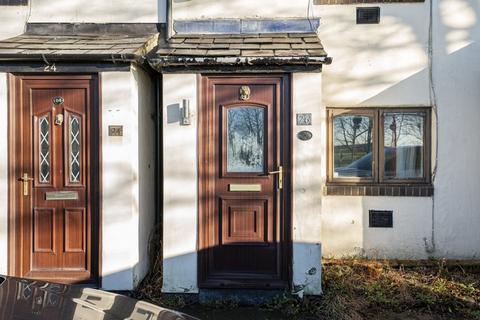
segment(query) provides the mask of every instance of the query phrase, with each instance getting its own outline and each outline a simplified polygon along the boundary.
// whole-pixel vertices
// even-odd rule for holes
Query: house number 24
[[[47,72],[55,72],[57,71],[56,66],[55,64],[50,64],[52,65],[47,65],[44,67],[44,71]]]

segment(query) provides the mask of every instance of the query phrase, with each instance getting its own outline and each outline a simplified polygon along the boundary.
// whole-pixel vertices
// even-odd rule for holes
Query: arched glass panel
[[[265,158],[264,151],[265,153],[265,109],[260,107],[244,106],[227,108],[227,172],[232,173],[249,173],[264,172]]]

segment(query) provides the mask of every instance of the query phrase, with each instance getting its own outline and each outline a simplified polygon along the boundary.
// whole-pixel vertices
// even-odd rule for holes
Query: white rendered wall
[[[437,97],[439,119],[438,134],[439,143],[438,154],[438,172],[435,185],[435,228],[437,243],[437,255],[458,258],[480,258],[480,199],[479,195],[480,185],[480,167],[478,163],[480,156],[479,128],[480,122],[480,62],[480,8],[478,0],[438,0],[434,6],[434,72],[433,76]]]
[[[165,0],[71,0],[67,1],[63,0],[31,0],[31,16],[28,22],[81,22],[104,23],[150,23],[165,22]]]
[[[358,5],[316,6],[316,11],[322,19],[319,35],[329,55],[333,57],[333,63],[323,68],[323,96],[322,111],[326,112],[325,107],[406,106],[429,106],[428,57],[428,2],[414,4],[379,4],[381,12],[380,24],[370,25],[357,25],[355,12]],[[322,196],[322,241],[324,257],[340,257],[363,256],[379,258],[402,258],[406,259],[427,258],[430,254],[425,251],[425,239],[430,245],[432,198],[396,197],[366,197]],[[382,210],[393,210],[394,228],[368,228],[368,211],[373,209]],[[322,166],[322,180],[326,182],[326,167]],[[326,129],[324,135],[324,147],[326,143]],[[321,153],[326,157],[325,147]]]
[[[133,67],[132,72],[107,72],[102,74],[102,149],[103,157],[102,168],[103,172],[102,181],[103,186],[102,215],[103,219],[102,224],[102,287],[111,290],[129,290],[134,288],[145,274],[148,267],[148,256],[146,251],[148,246],[148,240],[153,229],[154,209],[153,179],[154,179],[152,150],[147,148],[147,144],[152,142],[153,124],[149,116],[152,111],[152,97],[151,84],[146,86],[147,77],[143,72]],[[108,125],[123,125],[123,137],[108,137]]]
[[[8,113],[8,97],[7,74],[3,73],[0,73],[0,150],[4,150],[0,154],[0,274],[7,274],[8,268],[8,205],[7,207],[8,199],[8,155],[6,151],[8,143],[7,137],[8,137],[7,127]]]
[[[51,22],[74,23],[161,23],[166,22],[166,0],[71,0],[67,1],[63,0],[29,0],[29,6],[0,6],[0,39],[11,37],[22,33],[26,22],[41,22],[46,23]]]
[[[333,57],[333,63],[323,68],[323,104],[329,106],[370,106],[393,105],[429,105],[428,74],[427,70],[428,62],[428,20],[429,12],[427,3],[409,3],[405,4],[374,4],[380,7],[380,24],[356,25],[356,8],[362,5],[335,5],[315,6],[317,12],[321,18],[321,25],[318,31],[323,44],[329,56]]]
[[[154,98],[155,86],[150,76],[142,69],[133,64],[132,69],[132,73],[134,84],[133,89],[134,91],[133,98],[138,104],[138,125],[137,129],[138,135],[138,154],[136,166],[138,166],[138,187],[135,187],[136,191],[135,197],[138,204],[138,218],[139,222],[138,229],[138,262],[134,270],[134,286],[135,288],[149,271],[149,247],[152,234],[155,228],[155,217],[156,213],[155,202],[155,178],[155,122],[152,116],[155,112],[156,103]]]
[[[322,73],[300,73],[293,75],[292,94],[293,98],[292,113],[292,124],[293,130],[292,145],[293,149],[292,178],[292,200],[293,208],[292,212],[293,232],[293,288],[300,293],[317,295],[321,293],[321,258],[322,254],[321,203],[320,193],[322,180],[319,173],[325,160],[322,154],[322,126],[324,122],[325,114],[320,107],[322,102],[322,93],[320,89],[322,84]],[[312,126],[296,126],[295,113],[312,113]],[[310,130],[313,135],[312,139],[307,141],[301,141],[296,136],[298,132],[303,130]]]
[[[28,16],[28,6],[0,6],[0,40],[6,39],[23,33]]]
[[[198,292],[197,277],[197,166],[197,74],[163,74],[163,142],[164,182],[163,187],[164,193],[163,216],[163,284],[162,291],[168,293],[191,293]],[[183,99],[190,99],[190,109],[194,116],[189,126],[183,126],[179,123],[182,104]]]

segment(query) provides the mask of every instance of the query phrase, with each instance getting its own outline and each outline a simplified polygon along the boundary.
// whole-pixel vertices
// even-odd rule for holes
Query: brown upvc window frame
[[[431,107],[411,107],[395,108],[375,107],[333,108],[329,107],[327,110],[327,186],[371,186],[375,187],[402,186],[429,186],[431,183]],[[384,147],[384,118],[386,113],[403,113],[425,113],[424,121],[423,144],[423,177],[407,179],[387,178],[384,177],[385,166],[384,162],[385,154]],[[372,116],[374,121],[373,128],[372,165],[372,178],[362,178],[350,177],[344,178],[334,177],[334,138],[333,123],[334,117],[339,115],[349,115]]]
[[[357,177],[339,178],[333,176],[334,166],[334,146],[333,142],[334,136],[333,128],[334,120],[333,122],[335,116],[347,115],[351,115],[371,117],[373,121],[373,137],[372,150],[375,150],[376,146],[376,141],[378,133],[378,114],[375,110],[363,108],[353,109],[336,109],[330,108],[327,109],[328,129],[327,139],[328,143],[328,154],[327,169],[328,167],[327,178],[328,182],[344,184],[373,184],[378,179],[376,170],[374,170],[377,162],[376,156],[377,152],[373,152],[372,163],[372,176],[367,178]]]
[[[379,116],[379,127],[378,131],[379,135],[378,146],[378,159],[379,183],[384,184],[431,184],[431,108],[378,108]],[[423,113],[425,114],[423,126],[423,178],[410,178],[406,179],[394,178],[385,178],[385,167],[384,162],[385,154],[384,147],[385,149],[384,136],[384,121],[386,113]]]

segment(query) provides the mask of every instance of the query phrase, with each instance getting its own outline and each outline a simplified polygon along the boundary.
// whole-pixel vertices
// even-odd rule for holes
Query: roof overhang
[[[157,24],[103,24],[35,23],[28,25],[24,34],[8,39],[0,41],[0,60],[3,64],[38,63],[49,65],[54,63],[75,64],[116,64],[123,65],[132,63],[147,64],[159,72],[246,72],[267,71],[284,72],[321,71],[324,64],[330,64],[332,60],[325,51],[316,31],[299,32],[234,33],[200,34],[178,34],[166,40],[165,26]]]
[[[160,29],[158,24],[96,24],[45,23],[33,24],[28,24],[25,33],[15,37],[0,41],[0,61],[9,62],[13,61],[18,62],[38,61],[48,64],[59,62],[67,62],[128,63],[133,62],[144,63],[146,55],[157,46]]]
[[[170,56],[164,57],[158,56],[153,58],[148,59],[149,64],[155,69],[159,71],[191,72],[193,70],[208,72],[209,71],[233,71],[239,71],[244,72],[249,70],[254,71],[262,70],[281,71],[321,71],[323,64],[330,64],[332,60],[330,57],[300,57],[296,56],[290,57],[271,57],[267,56],[259,57],[203,57],[181,56]]]
[[[259,70],[292,71],[320,71],[323,64],[329,64],[332,60],[326,53],[316,31],[309,32],[283,33],[276,32],[260,33],[239,33],[227,34],[223,33],[191,34],[178,34],[170,39],[159,43],[156,52],[149,54],[148,61],[153,68],[159,71],[171,70],[180,72],[193,70],[206,71],[218,71],[236,69],[240,71]]]

